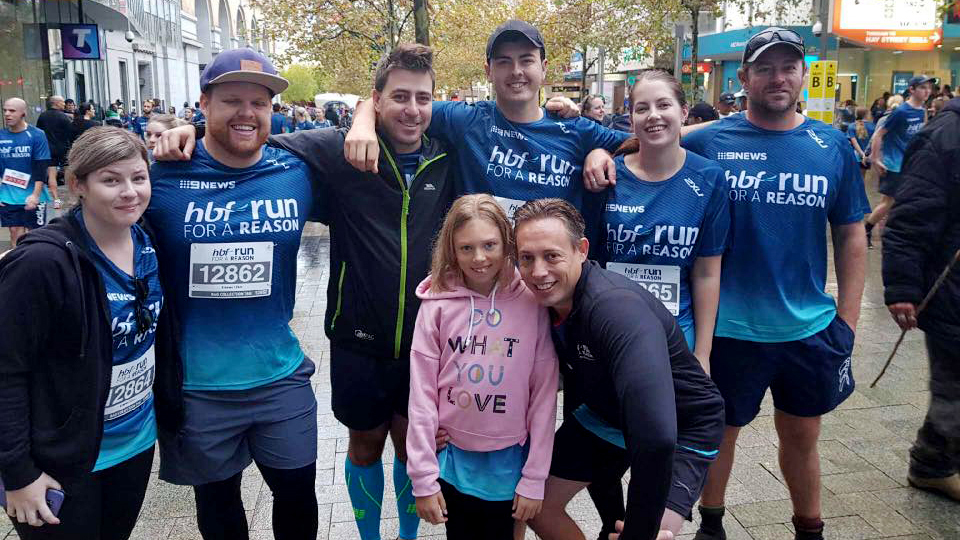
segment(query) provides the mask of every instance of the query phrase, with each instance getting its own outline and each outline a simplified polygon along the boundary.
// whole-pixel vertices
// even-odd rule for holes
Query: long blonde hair
[[[864,107],[857,107],[855,114],[855,128],[856,138],[863,140],[867,138],[869,134],[864,124],[864,120],[868,112],[868,110]]]
[[[514,242],[512,226],[505,212],[492,196],[485,194],[463,195],[455,201],[446,215],[440,231],[434,244],[431,269],[432,280],[430,290],[434,292],[451,290],[453,283],[450,278],[463,282],[463,275],[457,261],[454,234],[472,219],[484,219],[490,222],[499,230],[502,240],[504,259],[498,278],[501,285],[508,285],[512,277]]]

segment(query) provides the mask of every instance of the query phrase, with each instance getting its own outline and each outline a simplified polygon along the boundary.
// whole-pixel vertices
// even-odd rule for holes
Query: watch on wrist
[[[204,137],[205,131],[205,122],[193,122],[192,125],[196,132],[196,139],[200,139]]]

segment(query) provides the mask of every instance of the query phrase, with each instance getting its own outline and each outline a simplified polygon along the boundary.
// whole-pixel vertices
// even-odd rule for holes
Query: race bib
[[[25,173],[11,169],[5,169],[2,178],[2,184],[8,185],[22,189],[27,189],[31,175],[27,173]]]
[[[273,252],[274,246],[272,242],[255,242],[239,243],[191,244],[189,287],[189,297],[194,298],[229,299],[271,296]]]
[[[640,285],[660,300],[673,316],[679,316],[680,298],[680,270],[679,266],[651,265],[610,262],[605,266],[609,270],[624,275]]]
[[[512,220],[515,212],[521,206],[527,202],[527,201],[495,196],[494,198],[503,209],[507,215],[508,218]]]
[[[154,349],[152,345],[143,356],[134,361],[112,367],[111,385],[104,412],[105,421],[115,420],[139,408],[152,394],[152,388],[155,378],[155,355]]]

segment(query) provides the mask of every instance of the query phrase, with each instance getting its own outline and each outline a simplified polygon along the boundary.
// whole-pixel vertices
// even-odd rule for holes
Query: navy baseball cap
[[[805,56],[804,42],[802,37],[794,31],[788,29],[777,27],[769,27],[757,33],[748,40],[745,47],[742,59],[742,63],[750,63],[755,62],[760,55],[769,48],[779,45],[783,46],[787,46],[796,51],[801,57]]]
[[[720,95],[718,101],[723,103],[732,104],[736,102],[736,97],[733,93],[729,92],[725,92]]]
[[[288,81],[277,74],[277,70],[266,57],[249,48],[241,48],[223,51],[216,55],[211,63],[207,65],[200,77],[201,92],[206,92],[211,85],[229,82],[247,82],[261,85],[265,87],[274,95],[282,93],[288,86]]]
[[[488,40],[486,50],[486,57],[488,61],[491,57],[498,42],[506,36],[519,35],[525,38],[541,51],[541,58],[545,58],[545,48],[542,36],[538,30],[528,23],[518,20],[509,20],[499,26],[493,31]]]
[[[716,110],[708,104],[704,102],[697,102],[689,111],[689,116],[693,116],[699,118],[704,121],[719,120],[719,116]]]
[[[932,77],[924,75],[919,75],[911,78],[908,82],[908,87],[917,86],[929,82],[933,82],[935,83],[939,80],[935,77]]]

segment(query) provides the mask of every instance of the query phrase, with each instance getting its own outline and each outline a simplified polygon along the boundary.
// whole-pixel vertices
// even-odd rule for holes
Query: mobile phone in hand
[[[46,494],[46,502],[51,511],[54,516],[58,516],[64,501],[65,495],[63,491],[51,488],[48,488]],[[0,507],[6,508],[6,491],[1,481],[0,484]]]

